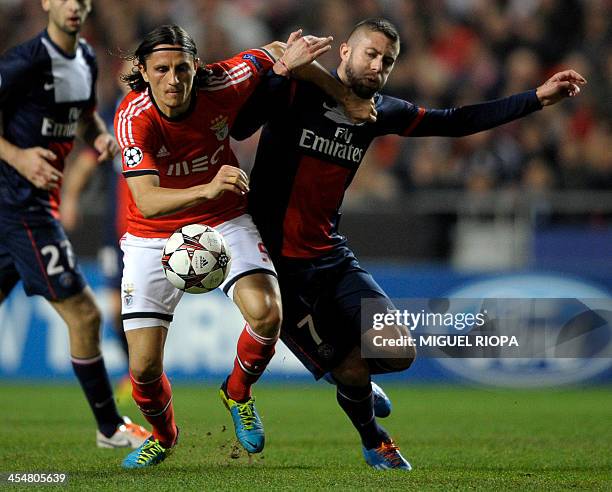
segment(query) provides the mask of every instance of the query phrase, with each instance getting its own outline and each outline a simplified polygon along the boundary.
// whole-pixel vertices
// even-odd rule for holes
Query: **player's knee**
[[[382,373],[388,373],[401,372],[409,369],[416,359],[416,347],[408,346],[402,349],[402,353],[395,357],[375,359],[371,360],[371,366],[373,366],[373,372],[381,374]]]
[[[92,343],[99,344],[100,338],[100,329],[102,318],[101,312],[95,304],[93,304],[83,309],[80,310],[78,318],[75,322],[77,326],[75,330],[80,338],[89,340]]]
[[[278,336],[282,320],[282,308],[279,300],[272,298],[268,298],[261,304],[257,310],[256,316],[252,316],[249,321],[251,327],[257,334],[267,338],[272,338]]]
[[[392,371],[390,372],[401,372],[406,370],[410,368],[414,361],[415,357],[410,358],[406,357],[405,358],[389,359],[385,360],[385,361]]]

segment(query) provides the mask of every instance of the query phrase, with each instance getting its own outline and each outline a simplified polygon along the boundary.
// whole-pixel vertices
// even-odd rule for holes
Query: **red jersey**
[[[115,133],[122,151],[123,173],[126,178],[148,174],[158,174],[162,188],[182,189],[210,182],[223,164],[239,167],[236,157],[230,148],[229,131],[235,120],[238,112],[256,87],[261,75],[271,68],[275,61],[263,48],[243,52],[228,60],[212,64],[207,67],[212,73],[206,86],[193,91],[191,105],[188,111],[175,118],[166,117],[157,107],[149,90],[128,93],[119,106],[115,116]],[[138,209],[130,192],[127,207],[127,232],[140,237],[166,237],[180,227],[193,223],[201,223],[214,226],[246,213],[246,197],[227,192],[216,200],[210,200],[176,213],[156,218],[144,218]]]

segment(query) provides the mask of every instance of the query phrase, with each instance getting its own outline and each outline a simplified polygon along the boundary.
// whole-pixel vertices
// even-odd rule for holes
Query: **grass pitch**
[[[68,487],[80,490],[244,490],[281,489],[316,490],[332,488],[370,490],[397,489],[407,490],[490,489],[538,490],[581,489],[612,490],[612,388],[517,391],[384,385],[394,404],[392,415],[383,422],[415,469],[411,473],[371,471],[363,462],[357,435],[335,403],[334,388],[324,383],[299,386],[258,384],[256,401],[266,428],[266,448],[261,455],[232,457],[234,438],[230,417],[220,402],[216,387],[175,386],[175,411],[181,430],[181,441],[174,454],[158,467],[138,472],[123,471],[119,464],[127,451],[97,449],[94,444],[94,427],[91,415],[76,384],[70,386],[0,385],[0,472],[65,472],[70,474]],[[143,422],[132,402],[126,402],[120,408],[134,419]]]

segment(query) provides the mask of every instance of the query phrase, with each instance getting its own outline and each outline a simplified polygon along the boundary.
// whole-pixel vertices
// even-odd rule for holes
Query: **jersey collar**
[[[57,51],[60,55],[67,59],[75,59],[78,53],[78,52],[80,45],[80,41],[77,45],[77,47],[74,54],[70,54],[66,52],[53,41],[50,37],[46,28],[41,34]]]

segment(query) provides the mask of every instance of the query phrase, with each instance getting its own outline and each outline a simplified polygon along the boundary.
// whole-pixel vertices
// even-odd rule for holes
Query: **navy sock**
[[[337,383],[337,400],[340,406],[346,413],[356,429],[359,433],[363,444],[366,449],[378,447],[382,442],[388,440],[389,436],[383,428],[379,426],[375,418],[371,385],[361,387],[353,386],[349,386]]]
[[[102,434],[108,437],[112,436],[115,432],[118,425],[123,423],[123,420],[119,414],[116,407],[111,386],[102,356],[101,355],[90,359],[79,359],[72,357],[72,365],[76,376],[79,381],[88,401],[97,422],[98,428]]]

